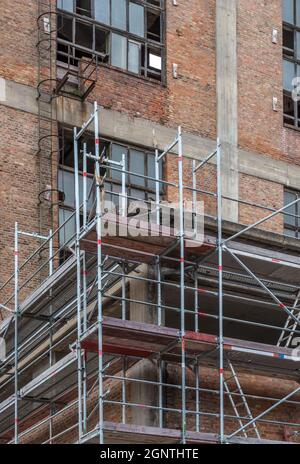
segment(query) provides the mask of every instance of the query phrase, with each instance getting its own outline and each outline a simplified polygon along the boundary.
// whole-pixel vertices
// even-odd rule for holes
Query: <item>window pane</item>
[[[120,162],[122,160],[122,156],[123,154],[127,155],[127,148],[123,146],[115,144],[112,144],[111,149],[111,159],[114,161]],[[121,173],[115,170],[111,170],[111,179],[121,181],[122,177]],[[116,169],[121,170],[121,166],[115,166]],[[125,169],[128,170],[128,164]],[[127,161],[127,157],[126,155],[126,159]]]
[[[126,0],[112,0],[112,26],[124,30],[126,30]]]
[[[294,63],[284,60],[284,71],[283,69],[284,74],[283,78],[284,82],[284,89],[290,91],[292,91],[293,90],[292,81],[295,76],[294,77],[295,72]]]
[[[291,203],[297,199],[297,195],[291,192],[285,192],[284,198],[285,204],[286,205],[290,204]],[[287,214],[285,216],[285,221],[284,221],[286,225],[296,226],[296,218],[292,216],[288,216]],[[296,204],[286,209],[285,212],[293,215],[296,215]]]
[[[296,23],[299,28],[300,26],[300,0],[296,0]]]
[[[149,11],[147,13],[147,38],[158,42],[161,42],[161,23],[160,16],[158,13]]]
[[[73,0],[58,0],[57,5],[58,8],[68,11],[73,12]]]
[[[283,0],[283,17],[284,21],[289,23],[294,24],[294,0]]]
[[[151,154],[147,154],[147,162],[148,176],[155,179],[155,156]],[[148,180],[148,188],[154,191],[156,190],[156,182],[151,180]],[[162,162],[160,162],[159,165],[159,180],[162,180]],[[163,186],[160,182],[159,187],[160,185],[160,190],[162,190]]]
[[[284,54],[287,55],[294,56],[294,31],[289,29],[284,28],[283,33],[283,40]]]
[[[297,54],[297,58],[300,59],[300,34],[298,31],[296,34],[296,40]]]
[[[76,13],[82,15],[90,17],[92,16],[91,5],[91,0],[76,0]]]
[[[66,171],[60,170],[58,174],[58,189],[63,192],[65,193],[64,205],[74,208],[75,208],[75,184],[74,173]]]
[[[145,157],[144,152],[142,152],[135,150],[130,150],[130,172],[136,173],[138,174],[145,175]],[[145,179],[131,175],[130,178],[130,183],[136,185],[141,186],[145,186]]]
[[[130,2],[129,7],[129,32],[130,32],[139,36],[144,37],[144,7],[135,3]]]
[[[95,18],[96,20],[105,24],[110,24],[110,7],[109,0],[95,0]]]
[[[103,54],[107,54],[108,52],[109,36],[109,32],[107,31],[105,31],[96,27],[95,32],[95,51],[96,51]]]
[[[127,61],[126,57],[127,53],[127,41],[126,37],[121,36],[117,34],[113,33],[112,36],[111,65],[124,69],[127,69]]]
[[[139,74],[139,70],[140,68],[139,64],[140,50],[140,45],[129,41],[128,50],[128,69],[129,71],[134,73]]]
[[[90,24],[83,23],[79,21],[76,21],[76,44],[83,47],[90,49],[93,49],[93,26]]]
[[[149,55],[149,67],[154,69],[157,70],[161,70],[161,57],[150,52]]]
[[[60,246],[64,245],[72,237],[74,237],[75,231],[76,230],[75,223],[75,215],[73,215],[72,219],[68,219],[72,216],[73,212],[67,211],[69,210],[59,209],[59,224],[60,226],[66,222],[67,221],[68,221],[64,227],[60,230],[59,235],[59,242]]]
[[[290,236],[291,237],[295,237],[297,236],[297,232],[294,230],[288,229],[284,229],[284,235]]]
[[[294,102],[291,96],[286,94],[284,94],[284,122],[287,124],[294,124],[294,119],[295,115],[294,113],[295,111],[294,106]]]
[[[58,30],[57,34],[58,38],[66,41],[71,42],[73,41],[72,36],[73,26],[73,22],[71,18],[70,17],[66,17],[62,15],[58,15]]]

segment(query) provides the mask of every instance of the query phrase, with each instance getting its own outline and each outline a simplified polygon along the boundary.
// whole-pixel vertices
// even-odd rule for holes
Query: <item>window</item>
[[[296,203],[287,209],[285,210],[284,221],[284,231],[285,235],[292,236],[290,237],[300,238],[300,193],[292,190],[285,190],[285,197],[284,195],[285,206],[299,199],[299,203]]]
[[[142,200],[150,202],[155,200],[155,190],[156,184],[154,180],[155,176],[155,156],[152,150],[146,150],[109,140],[101,139],[100,148],[100,152],[106,151],[106,156],[115,161],[121,161],[125,153],[127,165],[125,170],[131,173],[126,176],[126,181],[128,200],[128,205],[132,201]],[[61,197],[63,201],[60,205],[59,220],[61,225],[70,217],[74,211],[75,207],[74,188],[75,190],[74,166],[73,139],[73,133],[71,129],[62,126],[59,128],[60,154],[58,177],[58,190],[62,192]],[[105,183],[106,199],[113,202],[118,206],[119,200],[118,193],[121,193],[121,183],[122,177],[121,173],[114,169],[109,169]],[[67,226],[61,230],[61,244],[66,243],[66,238],[70,238],[74,232],[74,217]],[[87,173],[88,171],[88,192],[92,184],[94,176],[94,163],[88,159]],[[93,152],[94,148],[94,140],[91,135],[81,142],[86,142],[88,152]],[[79,158],[79,170],[83,176],[82,157]],[[83,182],[79,181],[81,201],[82,203],[82,188]],[[92,209],[93,198],[89,199],[89,208]],[[162,163],[160,163],[160,178],[162,178]]]
[[[284,100],[283,104],[284,110],[284,123],[295,127],[300,128],[300,102],[295,101],[292,96],[292,93],[295,87],[293,83],[294,78],[300,77],[300,0],[283,0],[283,78]]]
[[[163,19],[164,11],[164,0],[59,0],[57,4],[59,9],[58,18],[58,46],[57,57],[59,63],[68,62],[75,66],[79,65],[79,59],[83,56],[87,57],[98,56],[101,62],[127,71],[133,74],[161,81],[163,72],[164,46]]]

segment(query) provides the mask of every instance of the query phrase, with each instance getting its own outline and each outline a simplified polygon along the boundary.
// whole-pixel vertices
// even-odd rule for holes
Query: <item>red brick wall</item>
[[[37,146],[37,117],[12,109],[1,106],[0,115],[0,171],[1,179],[0,190],[1,212],[0,246],[1,250],[0,261],[0,287],[13,272],[14,256],[14,224],[17,220],[20,229],[32,232],[38,232],[38,181]],[[26,258],[39,245],[37,241],[21,238],[20,260]]]
[[[249,175],[241,174],[239,180],[239,190],[240,200],[276,210],[280,209],[283,205],[284,201],[284,190],[282,185],[272,182],[263,180]],[[240,204],[239,211],[239,222],[246,225],[253,224],[254,222],[264,218],[273,212],[272,211],[254,206]],[[282,233],[283,231],[283,214],[279,215],[261,224],[259,228],[275,232]]]
[[[275,378],[240,373],[237,368],[238,377],[245,395],[250,395],[254,397],[247,400],[254,418],[268,409],[274,402],[261,398],[266,397],[276,399],[282,398],[297,388],[297,384],[289,381]],[[200,388],[207,390],[200,393],[200,410],[202,414],[200,420],[200,431],[219,434],[219,375],[216,369],[200,367]],[[285,441],[285,423],[299,423],[298,419],[300,410],[299,405],[285,403],[263,417],[257,425],[262,439]],[[234,417],[225,419],[225,434],[229,435],[241,427],[235,418],[234,411],[227,395],[225,395],[225,415]],[[187,412],[187,430],[196,431],[195,416],[191,411],[196,411],[195,391],[187,390]],[[171,387],[167,389],[166,408],[181,408],[181,391]],[[167,383],[177,385],[181,383],[181,373],[179,368],[175,368],[169,365],[167,371]],[[166,414],[166,427],[181,429],[181,414],[170,412]],[[195,388],[195,377],[189,369],[186,376],[187,386]],[[244,407],[240,406],[238,410],[241,416],[247,417]],[[248,428],[248,437],[256,438],[252,427]],[[230,391],[234,391],[237,387],[229,380]],[[225,378],[228,379],[232,376],[230,372],[225,371]],[[295,395],[291,400],[299,402],[299,396]],[[240,403],[241,397],[236,397],[236,404]],[[295,429],[289,427],[290,431]]]
[[[0,76],[5,78],[11,80],[28,85],[36,85],[37,75],[37,52],[36,45],[38,40],[37,25],[36,21],[38,16],[36,0],[27,0],[26,4],[21,0],[13,2],[9,0],[1,0],[0,29],[1,46],[0,61]]]
[[[99,80],[90,100],[97,98],[100,104],[106,107],[129,113],[133,116],[140,116],[155,122],[175,127],[181,124],[184,130],[208,136],[215,137],[216,129],[215,109],[216,105],[215,86],[215,0],[190,0],[188,9],[182,1],[175,7],[170,0],[166,0],[167,12],[167,31],[166,35],[167,57],[167,87],[128,75],[124,72],[100,67],[99,72]],[[178,65],[178,79],[174,79],[172,73],[172,66],[174,62]]]
[[[283,98],[282,87],[282,19],[281,0],[267,1],[254,0],[250,2],[246,0],[238,0],[238,76],[239,146],[269,155],[275,158],[297,164],[300,162],[300,133],[283,126],[282,103]],[[277,28],[279,35],[278,44],[272,44],[272,28]],[[272,103],[273,96],[279,99],[278,112],[273,112]]]

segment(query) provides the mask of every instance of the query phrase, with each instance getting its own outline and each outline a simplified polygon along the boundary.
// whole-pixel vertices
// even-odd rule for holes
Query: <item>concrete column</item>
[[[222,155],[223,159],[222,168],[223,180],[222,178],[223,195],[229,197],[238,199],[239,191],[238,152],[238,130],[237,115],[238,111],[237,92],[237,0],[217,0],[216,5],[216,27],[217,91],[217,132],[222,144]],[[229,220],[234,222],[238,222],[238,203],[224,200],[224,210],[223,208],[224,219]]]
[[[130,383],[130,403],[158,406],[158,389],[156,386],[142,383]],[[142,322],[150,324],[157,324],[157,312],[156,308],[138,303],[130,302],[130,320],[138,322]],[[158,426],[158,411],[147,408],[132,408],[131,414],[132,416],[132,423],[136,425],[153,426]],[[132,300],[149,302],[153,300],[152,289],[148,282],[130,279],[130,299]],[[157,370],[155,361],[146,360],[142,360],[134,371],[135,373],[135,378],[157,382]],[[142,265],[132,274],[139,277],[148,277],[149,268],[147,265]]]

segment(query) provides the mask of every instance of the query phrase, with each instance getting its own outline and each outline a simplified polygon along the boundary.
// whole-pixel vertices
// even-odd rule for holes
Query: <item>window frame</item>
[[[61,38],[57,37],[57,44],[68,48],[68,52],[57,51],[57,63],[63,67],[65,62],[59,60],[59,56],[68,56],[68,65],[70,61],[74,64],[80,59],[76,57],[76,51],[85,53],[89,56],[96,56],[100,65],[112,68],[118,71],[127,73],[133,76],[145,79],[155,83],[166,84],[166,55],[165,38],[166,34],[165,27],[165,16],[166,4],[165,0],[160,0],[160,7],[151,4],[146,0],[126,0],[127,17],[126,18],[126,31],[100,22],[95,19],[94,0],[92,0],[92,17],[81,15],[75,12],[76,0],[73,0],[73,13],[69,11],[57,8],[57,18],[72,18],[72,43]],[[126,69],[111,65],[112,35],[113,33],[126,37],[126,45],[127,49],[126,62],[127,64]],[[144,37],[129,32],[129,6],[131,2],[145,7],[144,22]],[[77,20],[86,23],[91,24],[93,28],[93,45],[91,50],[76,44],[76,34]],[[160,13],[161,42],[147,38],[147,12],[150,11]],[[95,35],[96,28],[100,29],[109,34],[108,47],[107,53],[109,62],[105,62],[102,54],[95,49],[96,44]],[[139,62],[139,73],[132,72],[128,68],[128,54],[130,41],[140,45]],[[149,67],[148,63],[151,51],[161,57],[161,70]],[[110,23],[111,21],[111,0],[110,1]],[[143,46],[144,48],[144,57],[143,54]]]
[[[130,171],[130,151],[136,151],[144,153],[144,175],[147,176],[149,171],[148,168],[148,155],[152,156],[155,163],[155,151],[148,148],[137,145],[133,145],[129,143],[111,138],[101,137],[101,143],[109,145],[109,151],[108,156],[112,157],[112,145],[117,145],[121,147],[124,147],[127,152],[127,171]],[[148,179],[142,179],[146,182],[144,186],[132,183],[130,178],[135,176],[134,172],[133,174],[126,174],[126,184],[129,198],[131,190],[138,190],[145,193],[145,201],[155,201],[155,188],[150,188]],[[69,173],[74,173],[74,167],[69,166],[61,162],[61,157],[60,155],[58,166],[58,177],[61,170]],[[65,132],[67,132],[73,137],[72,129],[67,126],[62,126],[59,128],[60,136],[60,140],[65,141]],[[120,186],[122,185],[121,180],[115,179],[111,177],[107,177],[106,182],[109,183],[112,191],[113,185]],[[62,209],[74,210],[75,209],[67,205],[62,205]],[[63,146],[59,150],[63,157],[65,150]],[[163,185],[161,185],[161,195],[164,195],[165,189]],[[164,162],[162,162],[162,178],[164,178]],[[93,178],[94,174],[88,172],[86,177]],[[83,171],[79,168],[79,175],[83,175]],[[90,139],[92,142],[93,137],[91,133]]]
[[[299,57],[297,57],[298,53],[297,40],[297,32],[300,36],[300,23],[299,26],[296,23],[297,19],[297,1],[293,0],[293,6],[294,24],[289,23],[285,21],[283,16],[283,25],[282,29],[283,37],[282,41],[283,59],[283,83],[284,85],[284,61],[288,61],[294,65],[294,77],[300,77],[300,76],[297,76],[297,67],[298,65],[300,70],[300,51],[299,53]],[[283,85],[283,113],[284,125],[288,127],[293,129],[300,130],[300,103],[292,99],[292,92],[285,89]],[[284,46],[284,31],[288,30],[293,32],[293,38],[294,52],[292,56],[288,51],[292,50]],[[293,117],[284,112],[285,104],[285,99],[288,99],[292,101],[294,109],[294,115]],[[283,8],[281,13],[283,14]],[[288,122],[289,119],[292,122]]]
[[[291,216],[291,213],[285,213],[284,216],[284,235],[286,235],[293,238],[299,239],[300,237],[300,200],[299,202],[295,204],[295,225],[292,225],[287,222],[286,223],[286,218]],[[285,202],[285,194],[290,194],[295,196],[295,200],[300,199],[300,191],[295,190],[287,188],[285,188],[284,191],[284,199],[285,207],[288,203]],[[285,233],[287,231],[291,231],[295,234],[291,235]]]

